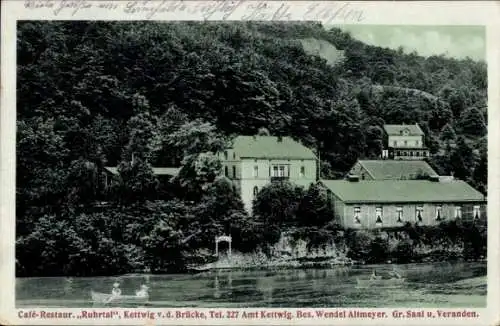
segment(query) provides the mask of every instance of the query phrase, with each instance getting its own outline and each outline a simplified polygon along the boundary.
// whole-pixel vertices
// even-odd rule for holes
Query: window
[[[258,177],[258,167],[256,164],[253,168],[253,177]]]
[[[420,152],[416,151],[418,152],[415,152],[416,156],[419,157],[420,156]]]
[[[477,205],[473,207],[473,215],[474,219],[479,219],[481,214],[480,213],[480,207],[481,206]]]
[[[408,141],[406,140],[404,140],[404,145],[407,146],[408,145]]]
[[[232,169],[233,177],[236,178],[236,167],[234,166],[232,166]]]
[[[393,146],[396,147],[397,147],[397,141],[393,141]]]
[[[422,218],[423,208],[422,206],[417,206],[416,211],[416,221],[418,222],[422,222]]]
[[[419,140],[415,141],[416,146],[419,146],[419,141],[417,141]]]
[[[439,205],[437,206],[436,207],[436,220],[439,221],[442,219],[442,207],[443,206]]]
[[[227,160],[228,160],[228,153],[226,150],[224,153],[224,159]]]
[[[362,180],[365,180],[365,175],[363,172],[361,175]]]
[[[235,159],[236,158],[235,153],[234,151],[233,153],[233,159]]]
[[[305,167],[303,166],[301,166],[300,171],[300,177],[304,177],[305,175]]]
[[[400,151],[396,151],[396,156],[401,156],[401,152]]]
[[[228,171],[228,167],[226,165],[224,169],[225,171],[225,176],[228,177],[229,175]]]
[[[402,223],[403,221],[402,222],[403,213],[403,209],[402,207],[398,207],[396,208],[397,214],[397,221],[398,223]]]
[[[258,188],[256,185],[253,189],[253,194],[254,200],[257,196],[258,192]]]
[[[376,210],[376,224],[382,224],[382,207],[377,207]]]
[[[410,151],[410,156],[413,156],[413,151]]]
[[[426,157],[427,156],[427,152],[423,152],[423,156]]]
[[[354,223],[357,224],[361,224],[360,218],[361,208],[359,207],[354,207]]]
[[[461,218],[462,216],[462,210],[460,206],[456,206],[455,209],[455,217],[457,218]]]
[[[289,176],[289,168],[285,165],[276,165],[272,166],[272,174],[271,171],[271,166],[270,169],[270,176],[273,177],[284,177]]]

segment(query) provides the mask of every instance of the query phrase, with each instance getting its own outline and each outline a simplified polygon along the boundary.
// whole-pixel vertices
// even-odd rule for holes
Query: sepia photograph
[[[485,25],[373,25],[327,24],[317,21],[176,21],[26,20],[17,22],[15,252],[15,308],[167,307],[234,308],[392,308],[487,308],[488,80]]]

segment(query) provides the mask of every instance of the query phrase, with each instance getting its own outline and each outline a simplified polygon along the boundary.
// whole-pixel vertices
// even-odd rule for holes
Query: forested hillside
[[[175,256],[156,241],[175,238],[183,244],[196,238],[198,249],[208,243],[212,233],[201,239],[198,231],[213,224],[213,234],[228,227],[222,221],[231,220],[246,244],[257,241],[246,230],[255,228],[242,210],[241,201],[226,199],[231,190],[216,174],[218,163],[210,153],[225,147],[227,140],[236,134],[255,134],[262,127],[274,135],[288,135],[321,153],[323,178],[341,177],[358,158],[373,158],[380,153],[383,123],[419,123],[427,135],[426,141],[434,156],[430,163],[442,174],[453,174],[486,193],[487,177],[487,72],[486,63],[440,57],[421,57],[417,54],[365,45],[338,29],[327,30],[318,23],[244,23],[76,22],[21,22],[18,26],[18,63],[17,208],[20,264],[47,264],[37,258],[35,247],[42,245],[49,251],[45,238],[60,238],[53,229],[65,230],[66,249],[85,255],[79,246],[88,247],[87,253],[101,269],[102,258],[113,254],[122,257],[150,250],[149,255]],[[96,214],[81,208],[97,200],[110,200],[122,204],[107,223],[120,223],[127,233],[117,236],[110,226],[92,242],[74,230],[88,229],[89,235],[100,227]],[[156,200],[154,210],[160,217],[167,208],[182,217],[169,227],[152,222],[150,229],[133,219],[146,214],[153,222],[155,213],[123,213],[123,207],[142,200]],[[184,166],[176,182],[180,195],[162,192],[150,166]],[[104,187],[103,166],[119,166],[122,181],[110,191]],[[47,253],[49,261],[58,255],[67,260],[74,255],[67,253]],[[123,247],[106,243],[92,243],[102,238],[123,243]],[[84,227],[70,218],[79,214],[93,214],[93,218],[77,219]],[[51,266],[61,274],[75,268],[69,261],[63,272]],[[148,231],[149,240],[135,238]],[[182,249],[175,245],[170,249],[179,254]],[[225,200],[216,197],[223,192]],[[122,213],[131,218],[125,222]],[[92,256],[96,251],[105,256]],[[130,224],[139,228],[132,232]],[[200,206],[188,205],[194,201]]]

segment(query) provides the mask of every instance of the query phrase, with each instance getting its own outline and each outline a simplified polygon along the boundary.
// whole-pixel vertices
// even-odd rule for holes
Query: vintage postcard
[[[499,325],[499,280],[499,137],[500,5],[495,2],[440,2],[194,1],[130,1],[2,0],[0,249],[1,261],[0,324],[9,325],[269,325]]]

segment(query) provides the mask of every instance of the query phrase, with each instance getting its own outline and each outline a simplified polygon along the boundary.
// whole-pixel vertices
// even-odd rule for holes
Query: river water
[[[339,267],[327,269],[293,269],[238,271],[214,271],[197,274],[169,275],[126,275],[117,277],[33,278],[16,278],[16,307],[92,307],[89,291],[110,292],[113,283],[119,279],[123,294],[133,294],[143,282],[150,286],[150,307],[228,307],[286,307],[290,308],[311,307],[473,307],[486,307],[486,263],[460,263],[409,264],[396,266],[407,280],[402,287],[391,288],[387,287],[358,288],[356,278],[369,278],[373,269],[382,274],[390,270],[393,266],[381,265]]]

